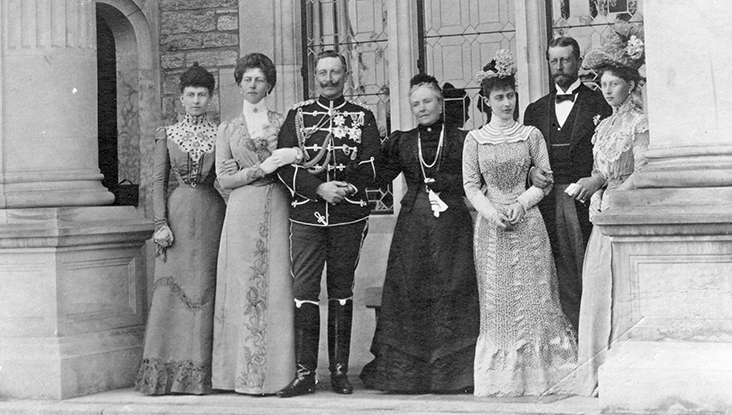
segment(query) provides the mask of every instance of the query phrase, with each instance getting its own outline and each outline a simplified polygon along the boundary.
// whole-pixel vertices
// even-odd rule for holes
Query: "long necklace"
[[[438,147],[436,152],[435,157],[431,164],[427,164],[424,159],[422,150],[421,137],[419,130],[418,131],[418,155],[420,163],[420,167],[424,178],[426,181],[427,179],[425,168],[430,169],[436,165],[440,159],[441,152],[444,144],[444,124],[442,126],[438,143]],[[438,167],[439,170],[439,164]]]

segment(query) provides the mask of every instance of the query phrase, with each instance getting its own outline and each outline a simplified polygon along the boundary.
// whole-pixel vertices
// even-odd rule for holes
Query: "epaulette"
[[[352,100],[345,100],[349,103],[353,104],[362,108],[366,110],[371,111],[366,105]]]
[[[311,99],[303,101],[302,101],[293,105],[291,109],[293,109],[293,110],[304,106],[309,105],[316,102],[316,99]]]

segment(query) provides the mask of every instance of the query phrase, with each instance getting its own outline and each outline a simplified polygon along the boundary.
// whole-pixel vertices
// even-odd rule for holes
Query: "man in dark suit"
[[[578,74],[581,61],[579,44],[572,37],[559,37],[550,42],[547,52],[550,71],[556,85],[552,92],[528,106],[524,115],[524,124],[534,126],[541,131],[547,143],[552,172],[544,172],[539,169],[532,169],[532,183],[539,186],[546,186],[549,180],[545,173],[553,173],[553,190],[539,204],[550,240],[558,275],[560,300],[563,310],[575,328],[578,328],[582,283],[581,275],[585,250],[593,226],[590,222],[587,201],[598,188],[598,184],[585,179],[590,176],[593,167],[592,138],[595,127],[600,120],[610,115],[612,111],[600,92],[591,89],[580,82]],[[565,192],[572,183],[576,185],[570,195]]]
[[[346,100],[343,94],[348,72],[345,58],[333,51],[323,51],[316,58],[316,79],[320,92],[319,98],[299,103],[288,113],[279,133],[278,148],[299,148],[302,157],[299,163],[282,167],[277,174],[288,189],[292,198],[290,213],[291,271],[294,278],[296,374],[292,382],[277,394],[282,397],[291,397],[314,392],[320,330],[320,316],[319,301],[322,274],[326,263],[326,277],[328,301],[328,346],[332,391],[343,394],[351,394],[353,389],[347,378],[352,321],[354,273],[359,260],[360,250],[368,230],[369,207],[365,188],[376,181],[376,161],[380,148],[380,138],[375,118],[371,111],[359,104]]]

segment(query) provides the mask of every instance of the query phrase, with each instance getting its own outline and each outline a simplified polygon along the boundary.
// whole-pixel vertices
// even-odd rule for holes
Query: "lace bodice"
[[[605,178],[611,188],[622,183],[634,172],[647,163],[645,155],[649,144],[648,123],[647,117],[635,103],[630,96],[616,113],[600,122],[592,139],[593,145],[594,164],[593,173],[598,172]]]
[[[515,123],[512,127],[500,129],[494,128],[489,124],[478,130],[474,130],[469,133],[464,147],[463,160],[464,187],[469,200],[481,214],[485,215],[492,207],[500,210],[505,206],[517,202],[521,203],[526,210],[538,203],[552,188],[542,189],[533,186],[526,190],[526,181],[531,164],[550,171],[548,153],[541,132],[536,128]]]

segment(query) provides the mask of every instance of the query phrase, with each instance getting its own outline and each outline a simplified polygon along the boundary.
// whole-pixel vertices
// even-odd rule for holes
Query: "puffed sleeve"
[[[540,131],[533,127],[527,141],[531,159],[533,165],[543,169],[546,172],[551,170],[548,153],[545,141]],[[523,207],[525,211],[534,206],[551,191],[553,185],[551,184],[542,189],[533,185],[526,190],[519,196],[517,200]],[[553,183],[553,175],[550,173],[546,173],[547,178]]]
[[[392,182],[401,172],[402,168],[400,160],[400,153],[399,148],[401,141],[402,131],[394,131],[383,145],[381,149],[380,161],[377,170],[377,186],[381,187]]]
[[[376,167],[380,153],[381,141],[376,120],[372,112],[368,110],[364,110],[365,115],[364,124],[361,134],[361,141],[358,154],[357,159],[349,163],[344,173],[344,180],[360,189],[375,184],[377,179]]]
[[[224,170],[224,163],[228,160],[234,159],[231,149],[230,138],[231,123],[225,122],[219,126],[217,137],[216,154],[216,171],[218,180],[222,188],[227,189],[232,189],[249,184],[266,175],[260,166],[259,162],[251,166],[240,166],[240,170],[233,174],[227,174]]]
[[[167,224],[167,191],[170,172],[170,162],[167,144],[167,136],[164,128],[159,128],[156,133],[154,142],[152,186],[153,212],[156,231]]]
[[[323,182],[300,165],[294,164],[283,166],[276,171],[280,179],[290,191],[291,195],[298,194],[308,199],[317,200],[318,196],[316,192],[319,185]],[[277,148],[288,148],[299,147],[295,124],[296,110],[290,110],[287,115],[278,136]]]
[[[634,129],[633,147],[634,165],[634,172],[637,171],[647,164],[646,154],[649,144],[649,129],[647,116],[644,114],[639,117]]]
[[[490,218],[495,209],[493,205],[481,190],[482,181],[478,153],[478,143],[470,132],[464,142],[462,159],[463,177],[463,185],[466,196],[476,210],[485,218]]]

